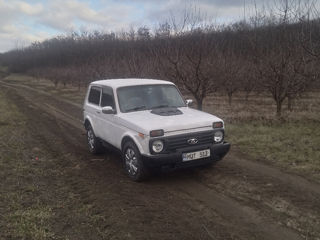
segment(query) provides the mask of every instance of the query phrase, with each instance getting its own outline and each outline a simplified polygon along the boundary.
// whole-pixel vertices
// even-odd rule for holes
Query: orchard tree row
[[[41,42],[35,42],[31,46],[10,51],[0,55],[0,64],[7,66],[11,72],[18,72],[27,73],[39,78],[48,78],[56,85],[61,84],[65,85],[70,84],[80,87],[85,87],[92,81],[99,79],[135,77],[165,79],[173,81],[186,91],[193,95],[197,103],[197,107],[201,109],[205,98],[209,95],[217,92],[227,94],[231,106],[233,94],[239,91],[244,92],[247,99],[252,91],[267,91],[274,100],[276,105],[276,114],[280,117],[284,100],[288,100],[288,109],[292,109],[292,101],[299,98],[306,91],[319,87],[320,61],[320,21],[316,4],[311,1],[282,0],[266,13],[257,10],[255,16],[243,21],[226,25],[216,25],[205,19],[199,11],[193,10],[185,11],[184,16],[178,20],[173,17],[166,22],[159,24],[157,28],[152,30],[147,27],[142,27],[125,32],[117,33],[89,32],[73,33],[69,35],[57,37]]]

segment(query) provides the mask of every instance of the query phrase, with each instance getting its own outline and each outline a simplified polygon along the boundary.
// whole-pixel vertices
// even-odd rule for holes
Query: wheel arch
[[[85,128],[87,131],[90,125],[92,126],[92,125],[89,119],[87,118],[86,120],[85,118],[84,125]]]
[[[95,133],[95,127],[91,118],[89,117],[91,116],[86,116],[84,122],[83,123],[86,130],[88,130],[88,128],[90,125]]]
[[[143,153],[143,149],[140,143],[136,140],[134,136],[126,135],[125,134],[122,138],[121,143],[121,151],[122,151],[124,146],[126,142],[130,141],[133,142],[140,152],[141,153]]]
[[[122,138],[121,145],[121,149],[122,151],[125,144],[126,143],[130,141],[131,141],[137,145],[132,137],[128,135],[126,135]]]

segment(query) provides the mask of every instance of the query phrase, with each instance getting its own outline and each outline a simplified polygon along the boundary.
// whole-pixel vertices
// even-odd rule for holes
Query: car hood
[[[221,119],[213,115],[201,111],[186,107],[177,108],[183,113],[178,115],[162,116],[155,114],[151,113],[151,110],[140,111],[127,113],[124,113],[119,116],[119,120],[123,122],[124,125],[136,131],[141,132],[148,135],[151,130],[163,129],[165,133],[184,130],[202,128],[208,127],[212,127],[212,123],[218,121],[222,121]]]

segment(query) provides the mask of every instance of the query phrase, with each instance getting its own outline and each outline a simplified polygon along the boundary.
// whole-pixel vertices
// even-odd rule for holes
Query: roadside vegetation
[[[48,220],[52,217],[51,208],[34,199],[32,195],[37,193],[39,189],[36,181],[38,177],[44,174],[40,170],[36,165],[38,164],[35,159],[36,155],[32,155],[25,143],[28,137],[25,125],[25,116],[19,112],[16,106],[7,100],[3,92],[1,90],[0,95],[0,177],[0,209],[1,213],[0,226],[0,238],[12,238],[16,239],[20,238],[43,239],[52,236],[48,227]]]
[[[224,119],[226,124],[227,140],[232,143],[232,149],[246,154],[249,158],[279,167],[285,171],[290,171],[308,178],[320,181],[320,101],[320,95],[318,91],[304,93],[303,97],[295,105],[295,109],[292,111],[284,109],[283,113],[283,118],[279,119],[274,117],[273,111],[274,105],[272,100],[267,94],[261,93],[252,93],[248,101],[243,98],[244,93],[237,93],[234,97],[234,105],[228,106],[228,99],[224,96],[213,96],[208,98],[204,105],[204,110],[217,115]]]
[[[137,77],[163,79],[167,79],[176,83],[182,89],[193,97],[196,102],[197,108],[202,109],[204,101],[212,94],[224,95],[228,97],[228,104],[232,105],[234,101],[233,97],[238,92],[244,92],[243,98],[247,99],[253,91],[265,92],[274,103],[273,113],[280,119],[286,103],[288,110],[293,110],[296,102],[300,100],[303,93],[312,89],[319,89],[320,39],[320,20],[316,2],[312,0],[283,0],[274,2],[268,8],[260,9],[252,9],[256,14],[239,22],[223,25],[213,24],[213,19],[208,19],[195,7],[186,8],[180,18],[172,16],[170,20],[159,24],[154,30],[144,26],[125,32],[75,32],[69,35],[56,37],[42,42],[36,42],[25,48],[13,50],[0,55],[0,64],[8,67],[10,72],[27,73],[37,78],[48,78],[56,87],[60,84],[64,86],[69,85],[75,86],[79,89],[84,88],[92,81],[98,79]]]
[[[248,123],[229,124],[227,127],[228,135],[228,140],[233,143],[233,147],[245,153],[253,159],[269,164],[277,166],[284,170],[294,172],[308,178],[313,178],[320,183],[320,126],[319,122],[300,121],[296,122],[266,123],[256,121]]]
[[[6,76],[8,72],[8,67],[5,67],[0,65],[0,79]]]

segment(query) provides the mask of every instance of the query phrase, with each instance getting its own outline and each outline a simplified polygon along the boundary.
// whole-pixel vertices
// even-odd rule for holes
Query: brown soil
[[[0,82],[2,91],[6,91],[6,96],[18,106],[20,110],[28,119],[27,126],[32,133],[33,141],[48,152],[54,158],[54,168],[61,172],[60,177],[41,179],[44,191],[48,191],[48,202],[51,198],[60,201],[63,206],[67,192],[76,196],[73,203],[65,202],[65,206],[54,210],[55,214],[51,227],[58,238],[75,239],[219,239],[320,239],[320,186],[303,178],[250,159],[233,148],[224,160],[210,168],[198,168],[159,174],[142,183],[131,182],[125,174],[120,163],[120,156],[111,152],[98,156],[93,156],[88,153],[81,118],[82,110],[80,106],[28,87]],[[71,212],[77,212],[76,201],[92,206],[90,210],[101,216],[96,226],[85,225],[85,218],[72,218]]]

